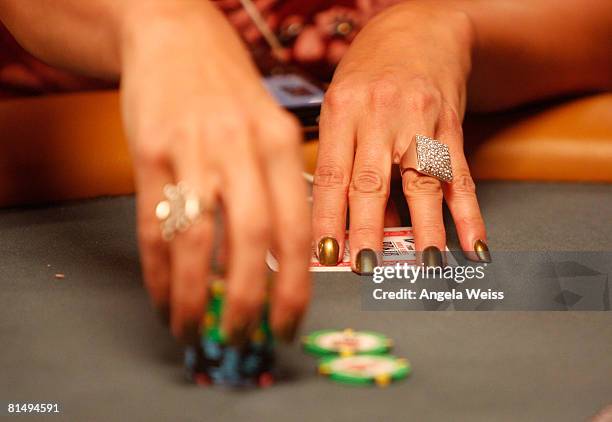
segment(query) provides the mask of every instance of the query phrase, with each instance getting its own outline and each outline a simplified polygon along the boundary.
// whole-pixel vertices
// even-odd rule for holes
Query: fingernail
[[[279,334],[280,339],[287,343],[291,343],[295,340],[298,329],[299,324],[298,321],[294,320],[288,323],[285,327]]]
[[[356,257],[355,269],[358,274],[363,275],[369,275],[373,274],[375,268],[378,264],[378,258],[376,253],[373,249],[366,248],[359,251]]]
[[[181,335],[181,340],[184,344],[189,345],[194,345],[198,343],[199,339],[199,332],[200,332],[198,323],[193,321],[188,321],[183,327]]]
[[[157,313],[162,323],[166,326],[168,326],[170,322],[170,311],[168,303],[163,305],[160,305],[157,309]]]
[[[479,239],[474,244],[474,251],[476,255],[481,262],[485,262],[488,263],[492,262],[491,255],[489,249],[487,245],[484,241]]]
[[[318,259],[321,264],[327,266],[334,266],[338,263],[339,249],[339,245],[336,239],[332,237],[324,237],[319,241],[318,246]]]
[[[443,263],[441,251],[435,246],[430,246],[425,248],[422,253],[422,257],[423,265],[427,267],[442,267]]]

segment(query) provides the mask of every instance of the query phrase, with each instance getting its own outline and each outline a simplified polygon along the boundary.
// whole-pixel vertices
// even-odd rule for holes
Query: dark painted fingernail
[[[162,323],[166,326],[168,326],[170,322],[170,309],[168,304],[163,304],[165,305],[161,305],[157,308],[157,312],[160,319]]]
[[[479,260],[479,261],[489,263],[492,261],[491,256],[489,249],[487,245],[484,241],[479,239],[474,244],[474,251]]]
[[[194,345],[198,343],[199,339],[199,335],[200,331],[198,322],[191,321],[184,324],[181,336],[181,340],[184,344],[189,345]]]
[[[284,341],[287,343],[291,343],[295,340],[296,336],[298,330],[299,322],[295,320],[293,320],[288,323],[283,330],[279,333],[279,337]]]
[[[435,246],[430,246],[425,248],[422,253],[422,257],[423,265],[427,267],[442,267],[443,263],[441,251]]]
[[[321,264],[327,266],[333,266],[337,265],[338,261],[339,253],[339,245],[336,239],[332,237],[324,237],[319,241],[317,250],[318,254],[318,259]]]
[[[363,275],[369,275],[373,274],[375,266],[378,266],[378,258],[376,253],[373,249],[366,248],[359,251],[356,257],[355,269],[358,274]]]

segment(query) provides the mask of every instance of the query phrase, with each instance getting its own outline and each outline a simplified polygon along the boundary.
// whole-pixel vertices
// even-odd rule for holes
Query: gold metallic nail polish
[[[323,265],[328,266],[334,266],[338,263],[339,249],[339,245],[336,239],[332,237],[324,237],[319,241],[317,250],[319,262]]]
[[[375,266],[378,266],[378,258],[376,253],[373,249],[366,248],[359,251],[356,257],[355,268],[356,272],[361,275],[369,275],[373,274]]]
[[[443,267],[443,261],[441,251],[437,247],[433,246],[428,246],[430,247],[425,248],[422,253],[422,257],[423,265],[427,267]]]
[[[491,256],[489,249],[487,245],[484,241],[479,239],[474,244],[474,251],[476,255],[481,262],[485,262],[489,263],[492,261]]]

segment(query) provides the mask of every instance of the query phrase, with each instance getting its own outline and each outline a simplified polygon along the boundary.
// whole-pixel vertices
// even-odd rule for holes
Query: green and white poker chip
[[[340,383],[356,385],[370,385],[375,384],[382,387],[389,385],[391,382],[400,380],[406,378],[411,372],[411,368],[410,364],[407,360],[398,358],[390,355],[353,355],[351,356],[329,356],[321,359],[319,365],[319,372],[334,381]]]
[[[352,329],[338,330],[329,329],[316,331],[302,338],[303,347],[307,352],[319,357],[333,355],[347,356],[363,354],[381,354],[388,353],[392,346],[392,340],[384,335],[379,333],[368,331],[353,331]]]

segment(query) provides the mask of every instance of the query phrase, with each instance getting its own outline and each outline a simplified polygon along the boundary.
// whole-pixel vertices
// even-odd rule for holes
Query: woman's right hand
[[[306,201],[306,188],[301,176],[300,129],[293,117],[279,107],[265,89],[244,47],[223,15],[210,2],[140,2],[128,10],[122,23],[121,45],[122,77],[121,84],[123,117],[134,161],[137,190],[137,215],[140,250],[145,282],[155,305],[164,313],[169,312],[172,334],[187,342],[195,341],[207,298],[207,283],[214,228],[213,214],[206,213],[192,226],[168,242],[164,241],[155,210],[157,204],[164,199],[163,186],[181,181],[196,191],[205,204],[222,204],[225,219],[228,265],[226,306],[222,326],[232,342],[242,342],[258,322],[266,293],[266,251],[273,246],[281,268],[272,288],[271,301],[271,325],[277,335],[288,340],[294,335],[309,298],[310,217]]]

